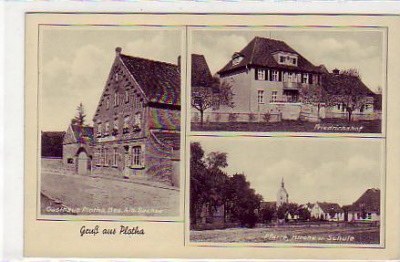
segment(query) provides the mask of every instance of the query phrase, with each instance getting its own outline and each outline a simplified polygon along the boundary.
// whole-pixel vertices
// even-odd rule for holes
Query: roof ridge
[[[254,62],[253,61],[254,54],[255,50],[255,47],[257,43],[257,39],[260,37],[256,36],[254,39],[253,49],[252,50],[250,59],[250,63]]]
[[[165,64],[178,67],[178,66],[179,65],[175,64],[169,62],[159,61],[151,59],[141,57],[137,56],[126,55],[124,54],[120,54],[121,58],[123,56],[131,58],[144,60],[147,61],[156,63]]]

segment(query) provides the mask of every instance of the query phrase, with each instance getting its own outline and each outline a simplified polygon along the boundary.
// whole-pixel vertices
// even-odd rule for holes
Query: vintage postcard
[[[39,216],[58,216],[62,215],[166,217],[178,217],[180,208],[180,149],[181,117],[181,77],[179,61],[182,53],[182,30],[178,28],[162,29],[155,27],[122,27],[39,25],[39,47],[38,51],[40,76],[39,81],[39,123],[41,150],[39,171],[40,175],[39,188]]]
[[[388,259],[398,257],[399,184],[398,139],[395,131],[400,120],[400,106],[393,99],[398,96],[398,83],[400,19],[393,16],[290,15],[154,14],[26,13],[25,163],[24,254],[31,257],[196,258],[347,259]]]
[[[386,28],[368,27],[341,28],[295,27],[272,27],[256,28],[197,28],[191,30],[190,46],[192,63],[191,84],[191,131],[227,131],[272,132],[361,133],[381,134],[383,113],[382,102],[383,90],[386,85]]]
[[[226,243],[261,245],[285,245],[352,246],[385,247],[381,220],[385,218],[384,186],[385,178],[384,162],[385,156],[384,140],[364,141],[354,138],[349,139],[297,138],[279,139],[269,138],[193,138],[190,143],[190,241],[197,244]]]

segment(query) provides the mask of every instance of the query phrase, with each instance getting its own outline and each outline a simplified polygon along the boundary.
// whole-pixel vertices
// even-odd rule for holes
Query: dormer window
[[[243,57],[240,53],[235,53],[232,57],[232,65],[234,66],[238,64],[242,61]]]
[[[296,66],[298,65],[298,55],[296,54],[279,51],[274,54],[273,55],[276,61],[281,65]]]

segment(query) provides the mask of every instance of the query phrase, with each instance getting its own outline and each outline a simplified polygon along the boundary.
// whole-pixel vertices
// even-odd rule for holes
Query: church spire
[[[282,177],[281,187],[284,188],[284,178]]]

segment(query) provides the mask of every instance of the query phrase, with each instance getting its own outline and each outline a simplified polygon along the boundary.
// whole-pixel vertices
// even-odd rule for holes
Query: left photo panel
[[[40,25],[38,47],[38,124],[38,171],[37,218],[49,218],[71,216],[88,216],[92,218],[117,217],[141,219],[170,219],[180,216],[182,176],[181,167],[181,143],[183,136],[181,121],[181,81],[182,77],[181,66],[184,30],[179,27],[133,26],[68,26]]]

